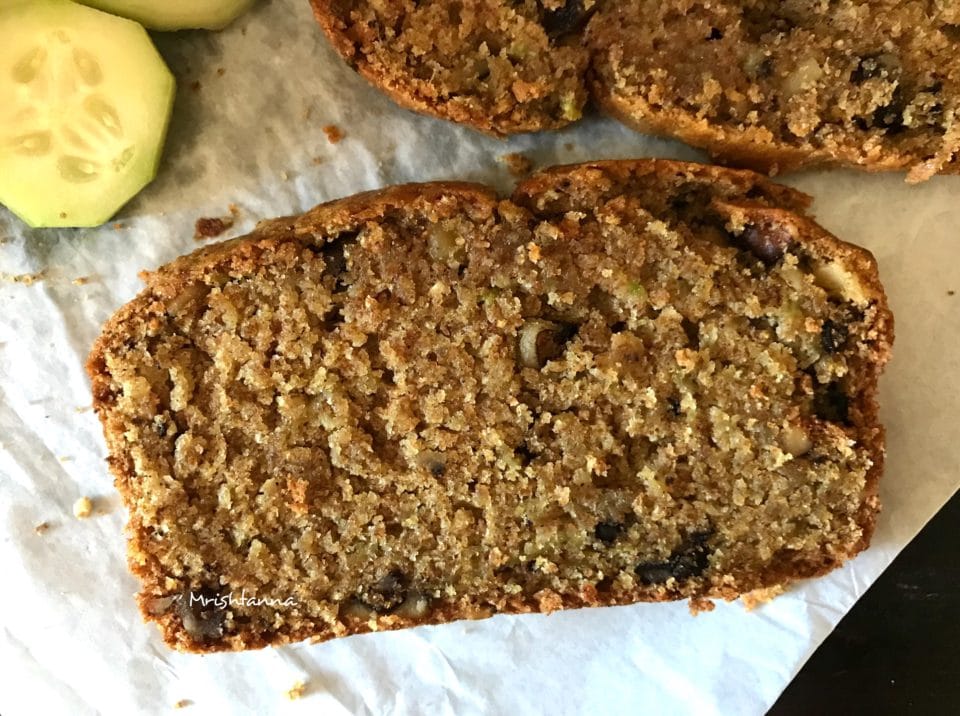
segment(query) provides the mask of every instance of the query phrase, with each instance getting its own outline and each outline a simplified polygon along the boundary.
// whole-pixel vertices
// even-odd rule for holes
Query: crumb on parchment
[[[691,615],[696,616],[701,613],[710,612],[715,609],[715,604],[711,599],[703,597],[691,597],[688,606]]]
[[[775,585],[770,587],[754,590],[745,594],[741,595],[741,600],[745,609],[751,611],[771,601],[776,597],[784,593],[785,589],[783,585]]]
[[[500,156],[499,160],[506,166],[511,175],[518,178],[523,177],[530,173],[533,167],[533,162],[527,157],[521,153],[509,153]]]
[[[290,700],[297,700],[301,698],[305,695],[307,689],[307,685],[303,680],[299,680],[294,683],[292,687],[286,691],[286,697]]]
[[[188,699],[181,699],[174,703],[173,708],[179,710],[193,705],[192,701]]]
[[[196,220],[195,225],[195,231],[194,240],[200,240],[218,237],[233,226],[234,220],[231,215],[226,217],[203,217]]]
[[[344,138],[344,134],[338,126],[330,124],[323,127],[323,132],[325,133],[328,140],[331,144],[337,144]]]
[[[47,271],[43,270],[35,273],[13,274],[0,273],[0,279],[8,282],[30,286],[36,283],[44,280],[47,276]]]
[[[87,285],[92,279],[88,276],[80,276],[73,279],[72,282],[73,285],[80,286]]]
[[[93,512],[93,502],[89,497],[83,496],[76,501],[73,506],[73,513],[77,519],[85,519],[90,517]]]
[[[45,521],[38,524],[34,527],[34,530],[37,535],[42,535],[49,531],[50,527],[50,523]]]

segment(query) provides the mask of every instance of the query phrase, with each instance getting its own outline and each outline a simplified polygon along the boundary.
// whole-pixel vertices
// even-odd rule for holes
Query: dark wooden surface
[[[960,532],[960,496],[959,492],[906,548],[824,642],[770,711],[771,716],[850,714],[917,714],[932,716],[960,714]]]

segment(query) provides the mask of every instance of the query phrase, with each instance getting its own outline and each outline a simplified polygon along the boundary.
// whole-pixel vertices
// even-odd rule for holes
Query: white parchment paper
[[[762,714],[846,611],[960,484],[960,445],[956,428],[960,407],[960,297],[947,294],[960,288],[960,176],[909,188],[899,176],[873,176],[841,171],[810,173],[787,180],[816,197],[815,213],[827,229],[876,253],[897,321],[896,355],[882,383],[882,413],[889,435],[889,457],[881,492],[885,507],[872,548],[842,570],[800,586],[751,614],[735,603],[692,619],[685,604],[642,605],[460,623],[248,653],[200,657],[170,652],[139,616],[132,597],[138,586],[125,569],[124,512],[112,490],[102,439],[81,365],[103,321],[141,288],[136,274],[194,249],[193,224],[198,217],[226,215],[232,203],[240,210],[232,236],[249,230],[258,219],[299,212],[323,201],[392,183],[438,179],[477,179],[508,191],[513,182],[498,156],[523,151],[540,166],[602,158],[660,156],[689,159],[701,156],[677,143],[643,137],[609,120],[591,117],[566,132],[500,141],[398,109],[338,60],[313,22],[306,0],[266,0],[224,32],[156,35],[157,44],[179,80],[179,94],[160,177],[107,227],[94,230],[29,230],[3,208],[0,219],[0,274],[45,273],[33,286],[0,281],[0,711],[3,715],[166,713],[181,698],[194,703],[186,713],[463,714],[689,713]],[[72,503],[82,495],[95,495],[99,516],[82,522],[72,517]],[[283,693],[300,679],[308,683],[305,698],[291,703]],[[321,129],[331,123],[343,129],[346,138],[331,145]],[[41,536],[33,528],[42,521],[51,527]]]

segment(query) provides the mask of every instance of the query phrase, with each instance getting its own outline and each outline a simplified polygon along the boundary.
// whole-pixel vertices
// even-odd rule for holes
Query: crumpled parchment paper
[[[866,246],[876,254],[898,323],[895,357],[882,382],[882,414],[889,434],[887,467],[881,490],[884,507],[872,548],[843,569],[804,584],[750,614],[737,602],[693,619],[684,603],[571,611],[547,616],[509,616],[255,652],[201,657],[170,652],[139,616],[132,595],[138,587],[125,568],[124,515],[104,462],[105,450],[82,365],[103,321],[141,288],[136,274],[196,248],[194,220],[239,211],[230,236],[246,232],[259,219],[299,212],[323,201],[392,183],[441,179],[478,180],[508,191],[514,182],[499,156],[519,150],[542,166],[601,158],[659,156],[693,159],[701,156],[677,143],[645,137],[604,118],[590,117],[567,131],[500,141],[399,109],[338,60],[314,24],[306,0],[266,0],[224,32],[156,35],[155,40],[180,82],[164,164],[158,179],[106,226],[95,230],[31,230],[0,208],[0,274],[43,274],[33,285],[0,281],[0,712],[5,715],[166,713],[183,698],[193,703],[187,713],[462,714],[691,713],[754,714],[763,713],[853,603],[960,484],[960,446],[955,427],[960,408],[960,297],[947,294],[960,288],[960,177],[940,178],[912,188],[899,176],[871,176],[841,170],[790,176],[788,182],[816,196],[814,210],[821,223],[843,239]],[[71,506],[81,495],[95,496],[98,517],[75,520]],[[290,702],[284,693],[298,681],[307,683],[304,698]],[[333,145],[321,129],[336,124],[346,136]]]

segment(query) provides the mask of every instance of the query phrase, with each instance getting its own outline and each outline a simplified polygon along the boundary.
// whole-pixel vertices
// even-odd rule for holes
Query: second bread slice
[[[957,120],[960,74],[956,44],[960,34],[960,4],[953,2],[892,2],[888,0],[837,0],[833,2],[715,0],[709,3],[648,0],[432,0],[381,2],[370,0],[311,0],[317,19],[335,47],[361,74],[404,106],[500,135],[561,127],[579,119],[589,93],[603,109],[639,130],[675,137],[708,151],[717,160],[770,173],[819,164],[846,164],[873,171],[908,170],[911,182],[960,171],[960,125]]]
[[[825,573],[867,547],[873,530],[884,444],[874,394],[892,342],[892,322],[870,253],[837,240],[803,215],[807,197],[746,172],[662,161],[603,162],[546,170],[525,181],[507,201],[482,186],[452,183],[403,186],[328,203],[302,215],[263,223],[253,234],[182,257],[147,277],[148,288],[108,322],[88,364],[117,486],[129,511],[129,564],[142,581],[141,607],[173,647],[194,651],[238,649],[488,615],[656,600],[725,598]]]

